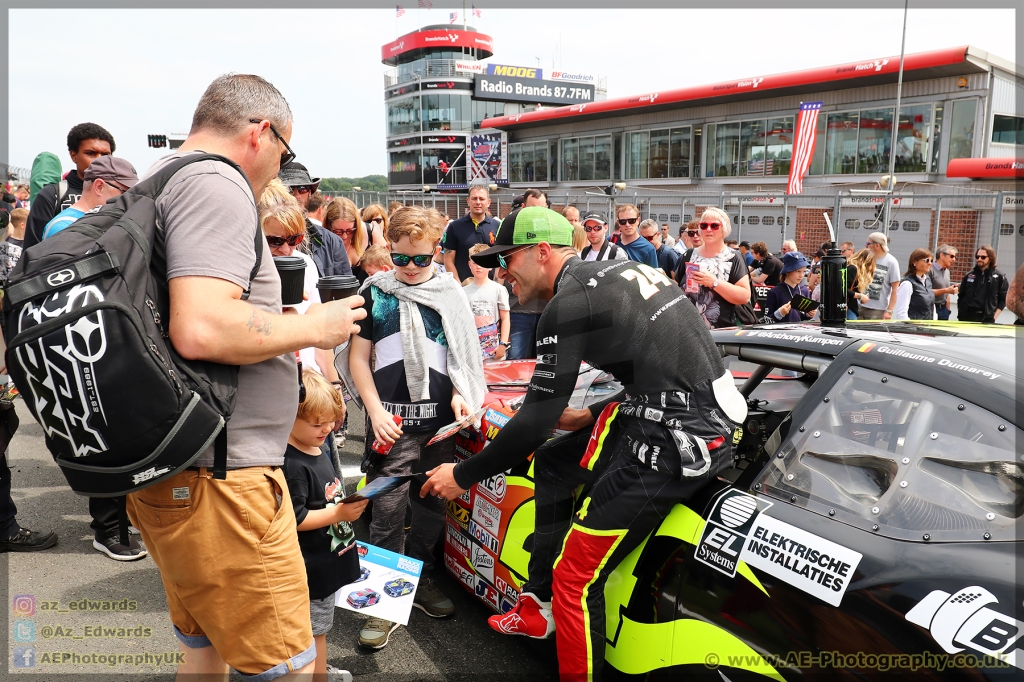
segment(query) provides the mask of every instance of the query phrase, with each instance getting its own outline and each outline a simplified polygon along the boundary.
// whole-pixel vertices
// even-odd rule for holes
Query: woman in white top
[[[304,272],[304,293],[308,299],[293,308],[300,314],[304,313],[312,303],[321,303],[317,287],[318,271],[314,262],[306,251],[305,237],[306,233],[304,214],[298,203],[281,182],[275,179],[262,194],[258,206],[260,224],[266,236],[271,255],[276,257],[295,256],[302,258],[306,264]],[[338,381],[338,376],[333,364],[333,354],[329,351],[311,347],[299,350],[299,358],[305,368],[314,368],[330,381]]]

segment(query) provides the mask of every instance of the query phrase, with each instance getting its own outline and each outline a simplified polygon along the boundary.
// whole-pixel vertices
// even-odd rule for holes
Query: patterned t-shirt
[[[714,289],[701,285],[697,293],[686,293],[701,315],[709,329],[732,326],[735,324],[734,305],[723,298]],[[746,266],[741,256],[731,249],[725,248],[718,254],[712,257],[701,256],[699,249],[693,249],[688,262],[696,264],[704,271],[725,282],[734,284],[748,274]],[[678,272],[685,273],[685,263],[680,262]],[[685,288],[685,279],[681,278],[681,287]]]
[[[456,420],[451,405],[453,386],[448,374],[447,363],[448,343],[444,333],[440,313],[430,308],[417,304],[422,318],[428,345],[427,361],[429,365],[429,400],[420,402],[412,402],[406,378],[404,357],[401,338],[399,302],[395,296],[385,293],[373,285],[364,290],[366,317],[358,322],[361,337],[372,342],[376,355],[373,377],[378,394],[384,407],[389,413],[402,417],[402,431],[419,432],[434,431]]]

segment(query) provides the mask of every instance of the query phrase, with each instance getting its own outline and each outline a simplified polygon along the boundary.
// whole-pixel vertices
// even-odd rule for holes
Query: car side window
[[[856,366],[841,377],[802,427],[790,429],[789,436],[758,480],[761,492],[874,532],[903,540],[946,541],[1015,540],[1014,524],[1024,513],[1024,468],[1015,455],[1015,442],[1021,442],[1021,430],[986,410],[934,388]]]

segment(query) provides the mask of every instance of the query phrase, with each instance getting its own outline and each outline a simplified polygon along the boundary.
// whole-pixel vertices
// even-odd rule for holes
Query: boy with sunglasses
[[[483,368],[474,315],[462,286],[449,274],[436,274],[433,265],[445,223],[434,209],[412,206],[399,209],[390,219],[387,233],[395,269],[370,276],[361,287],[367,313],[358,336],[353,335],[348,360],[353,382],[369,420],[367,434],[382,443],[394,444],[386,455],[365,460],[368,482],[380,476],[397,476],[421,473],[454,460],[454,439],[447,439],[428,446],[429,439],[443,426],[474,413],[481,407],[484,395]],[[433,551],[445,524],[445,502],[436,498],[413,504],[412,527],[406,539],[404,524],[410,484],[406,483],[375,500],[370,530],[370,543],[424,561],[423,576],[416,593],[414,605],[431,617],[442,618],[453,614],[454,606],[431,578],[435,560]],[[360,645],[378,650],[385,646],[398,624],[378,618],[369,618],[359,634]],[[375,366],[371,367],[371,351],[376,351]]]

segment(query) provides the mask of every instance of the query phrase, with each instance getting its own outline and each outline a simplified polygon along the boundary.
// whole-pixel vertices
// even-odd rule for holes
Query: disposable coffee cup
[[[306,266],[305,262],[302,258],[295,256],[287,256],[283,257],[274,257],[274,263],[278,271],[281,281],[282,306],[297,306],[303,302],[304,271]]]
[[[324,302],[343,299],[358,293],[360,282],[355,276],[349,275],[332,275],[319,278],[318,287],[320,295],[321,301]]]

